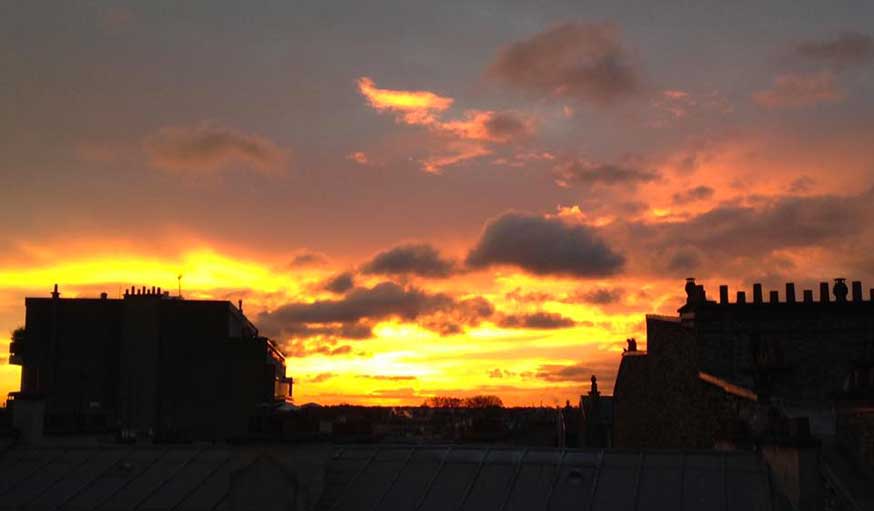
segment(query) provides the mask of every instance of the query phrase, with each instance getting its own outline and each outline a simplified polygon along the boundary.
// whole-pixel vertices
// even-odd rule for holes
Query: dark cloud
[[[342,294],[354,287],[354,275],[350,272],[344,272],[331,278],[323,284],[323,288],[334,293]]]
[[[310,252],[304,251],[294,256],[292,260],[289,264],[291,267],[295,267],[318,266],[327,263],[328,259],[325,255],[314,252]]]
[[[531,123],[517,115],[509,112],[497,112],[488,117],[484,123],[484,127],[488,134],[490,139],[497,141],[507,141],[516,140],[532,135],[532,129]]]
[[[174,172],[201,174],[214,172],[232,165],[240,165],[259,172],[270,174],[281,172],[287,163],[287,153],[273,142],[261,136],[248,134],[212,123],[205,122],[193,127],[164,127],[144,141],[144,147],[155,167]]]
[[[295,358],[301,358],[315,355],[336,356],[350,354],[352,351],[352,347],[348,345],[337,345],[337,338],[324,338],[306,339],[293,337],[280,343],[282,351],[286,357]]]
[[[606,305],[618,302],[624,294],[624,290],[619,288],[599,288],[595,289],[576,292],[563,301],[571,303],[588,303],[598,305]]]
[[[440,253],[433,247],[427,244],[405,244],[380,253],[362,266],[362,272],[366,274],[374,274],[393,275],[410,274],[433,278],[445,278],[456,272],[456,265],[454,261],[441,257]]]
[[[587,226],[570,224],[555,218],[546,218],[534,215],[511,212],[487,223],[477,243],[469,252],[465,261],[470,267],[479,268],[495,265],[513,265],[536,275],[561,275],[575,277],[591,277],[613,275],[621,270],[625,261],[623,256],[615,252],[601,240],[595,230]]]
[[[553,170],[554,177],[561,185],[579,184],[590,186],[602,185],[606,186],[619,185],[634,185],[654,181],[660,178],[658,172],[611,164],[603,164],[595,165],[587,164],[578,160],[574,160],[556,166]]]
[[[493,314],[493,308],[487,300],[478,297],[459,301],[443,293],[431,294],[414,287],[405,287],[392,282],[383,282],[371,288],[354,288],[341,299],[285,304],[272,311],[261,313],[258,318],[258,323],[268,334],[286,337],[312,337],[319,336],[358,339],[372,337],[372,322],[392,318],[408,321],[417,321],[425,327],[445,334],[462,332],[465,326],[478,324],[481,319]]]
[[[861,64],[874,59],[874,36],[856,32],[845,32],[826,40],[803,41],[796,44],[794,48],[795,54],[804,58],[841,67]]]
[[[540,366],[536,374],[537,378],[545,381],[554,382],[582,382],[589,381],[591,377],[595,372],[593,368],[583,364],[567,365],[554,365],[550,364]]]
[[[506,328],[550,329],[554,329],[567,328],[575,326],[576,322],[570,318],[565,317],[560,314],[541,311],[527,314],[512,314],[504,316],[498,323],[499,326]]]
[[[710,199],[714,194],[714,189],[708,186],[701,185],[701,186],[694,187],[681,192],[675,193],[673,196],[673,204],[685,204],[698,201]]]
[[[654,264],[652,271],[684,272],[690,269],[732,271],[728,264],[742,259],[747,266],[755,261],[764,261],[776,252],[787,249],[810,247],[833,247],[836,257],[840,256],[843,244],[857,242],[870,231],[869,227],[874,219],[874,191],[869,190],[859,195],[782,196],[765,201],[757,207],[724,205],[682,221],[658,223],[632,223],[623,227],[629,229],[623,234],[630,249],[649,264]],[[611,231],[614,236],[621,236],[617,231]],[[738,268],[738,272],[750,269]]]
[[[503,49],[488,70],[488,75],[511,85],[540,96],[571,98],[601,105],[608,105],[635,94],[640,88],[640,71],[635,61],[622,44],[618,28],[612,24],[564,23],[537,34],[528,39],[514,43]]]

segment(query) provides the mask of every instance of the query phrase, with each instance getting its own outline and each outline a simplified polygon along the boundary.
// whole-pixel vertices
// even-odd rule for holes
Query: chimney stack
[[[795,287],[794,283],[786,283],[786,303],[796,303]]]
[[[239,301],[238,299],[238,308],[240,312],[243,312],[243,302],[241,298]]]
[[[102,292],[100,295],[101,300],[106,300],[108,298],[108,294],[106,292]]]
[[[729,303],[728,296],[728,286],[726,285],[720,285],[719,288],[719,303],[722,304],[727,304]]]
[[[745,304],[746,302],[746,295],[744,291],[738,291],[736,297],[736,303],[741,304]],[[874,290],[872,290],[872,294],[874,294]]]
[[[754,303],[758,304],[762,303],[763,299],[762,285],[759,283],[754,283],[753,288],[753,299]]]
[[[814,301],[813,296],[813,290],[809,289],[805,289],[803,292],[803,301],[806,303],[811,303]]]
[[[862,302],[862,285],[861,281],[852,281],[852,298],[853,302]]]
[[[778,291],[772,289],[769,293],[769,302],[773,304],[778,303],[779,303],[779,295]]]
[[[827,282],[820,282],[820,302],[824,303],[828,303],[830,301],[830,297],[829,286]]]
[[[844,278],[835,278],[834,280],[833,293],[837,302],[846,302],[849,291]]]
[[[58,284],[55,283],[54,286],[51,296],[54,300],[55,299],[59,298],[60,294],[58,290]]]

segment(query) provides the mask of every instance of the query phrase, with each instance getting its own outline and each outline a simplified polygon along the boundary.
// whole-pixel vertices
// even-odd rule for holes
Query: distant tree
[[[461,398],[445,396],[436,396],[428,399],[421,405],[425,407],[442,408],[499,408],[504,406],[499,396],[489,395],[478,395],[467,398]]]
[[[424,407],[443,408],[461,408],[463,405],[463,400],[459,398],[440,396],[436,396],[427,399],[423,404]]]
[[[503,407],[502,401],[498,396],[492,395],[479,395],[464,399],[464,407],[471,408],[499,408]]]

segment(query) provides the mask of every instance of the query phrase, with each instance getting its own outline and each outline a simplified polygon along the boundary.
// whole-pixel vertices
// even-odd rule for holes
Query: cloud
[[[505,328],[547,329],[556,329],[573,327],[577,324],[573,319],[565,317],[559,313],[539,312],[524,314],[514,314],[506,315],[498,321],[498,326]]]
[[[612,164],[589,164],[579,160],[573,160],[556,166],[553,171],[556,182],[562,186],[569,186],[573,184],[579,184],[587,186],[596,186],[600,185],[607,186],[624,185],[628,186],[655,181],[661,176],[655,171],[644,170]]]
[[[438,154],[425,158],[422,162],[422,169],[431,173],[439,173],[443,168],[493,153],[492,145],[516,142],[531,136],[535,130],[535,120],[519,113],[472,109],[465,111],[461,119],[445,120],[441,117],[453,103],[453,98],[445,97],[426,90],[409,91],[378,88],[370,77],[363,77],[358,80],[359,91],[367,100],[369,105],[378,111],[393,113],[397,122],[426,128],[440,138],[434,142],[439,148]],[[353,157],[357,162],[362,163],[359,158]]]
[[[708,186],[701,185],[696,187],[691,188],[684,191],[675,193],[672,198],[672,202],[675,204],[685,204],[698,201],[710,199],[714,194],[715,190]]]
[[[334,377],[335,375],[329,372],[320,373],[312,377],[307,380],[308,383],[319,383],[325,381]]]
[[[411,286],[405,287],[392,282],[382,282],[370,288],[354,288],[340,299],[288,303],[273,310],[261,313],[258,317],[258,323],[268,334],[294,338],[301,338],[321,336],[360,339],[372,337],[371,322],[389,319],[397,319],[410,322],[417,321],[424,327],[445,334],[462,332],[465,326],[478,324],[480,320],[491,315],[494,311],[487,299],[475,298],[459,301],[448,295],[441,293],[431,294]]]
[[[347,155],[347,159],[351,160],[359,164],[359,165],[366,166],[370,164],[369,158],[366,153],[361,151],[357,151]]]
[[[323,288],[329,291],[340,294],[344,293],[354,287],[354,275],[350,272],[344,272],[331,278],[323,284]]]
[[[843,253],[839,247],[846,243],[856,243],[870,231],[868,227],[874,220],[874,189],[855,195],[781,196],[761,199],[756,206],[723,205],[681,221],[648,223],[638,222],[612,226],[609,230],[614,241],[624,237],[626,250],[632,252],[654,272],[684,273],[692,268],[702,272],[718,270],[724,272],[748,270],[751,263],[761,266],[780,251],[813,247],[832,247],[833,256],[828,264],[838,264],[836,257]],[[737,263],[742,266],[732,270],[732,263]],[[775,264],[786,264],[778,260],[770,260]]]
[[[405,375],[360,375],[357,377],[361,378],[377,380],[386,381],[408,381],[417,380],[417,376]]]
[[[844,32],[826,40],[816,40],[802,41],[796,44],[793,49],[796,55],[810,60],[833,65],[839,68],[843,68],[853,65],[863,64],[868,61],[874,59],[874,36],[856,32]]]
[[[588,303],[598,305],[606,305],[618,302],[624,294],[624,290],[617,288],[598,288],[596,289],[577,292],[568,297],[565,301],[569,303]]]
[[[235,166],[242,166],[254,171],[265,174],[274,174],[281,173],[287,164],[288,156],[287,152],[268,139],[258,135],[249,134],[208,122],[204,122],[195,126],[170,126],[162,128],[155,134],[146,138],[143,144],[153,166],[160,169],[180,173],[207,174]]]
[[[452,98],[440,96],[430,91],[414,91],[383,89],[377,87],[370,77],[360,77],[357,82],[359,90],[369,102],[370,106],[379,111],[388,111],[398,114],[398,120],[410,124],[427,125],[436,123],[436,115],[450,107],[454,101]]]
[[[592,277],[614,275],[622,269],[625,261],[623,256],[615,252],[599,238],[595,230],[587,226],[570,224],[556,218],[547,218],[523,213],[509,212],[487,223],[477,243],[467,255],[466,262],[470,267],[481,268],[496,265],[512,265],[537,275],[554,275],[576,277]]]
[[[303,251],[294,256],[289,264],[292,267],[301,267],[322,265],[327,263],[328,259],[325,255],[315,252]]]
[[[594,368],[581,364],[568,365],[548,364],[540,366],[536,374],[537,378],[545,381],[554,382],[584,382],[589,381],[592,375],[596,373]]]
[[[441,257],[439,252],[429,244],[404,244],[379,253],[362,266],[362,272],[366,274],[398,275],[411,274],[423,277],[438,278],[444,278],[449,276],[457,270],[455,262]]]
[[[835,103],[845,100],[845,93],[840,90],[835,82],[833,73],[825,71],[812,74],[783,74],[776,77],[771,88],[754,93],[752,97],[754,102],[761,107],[768,109],[793,109],[809,107],[819,104]]]
[[[488,75],[503,82],[542,97],[569,98],[601,105],[609,105],[631,96],[639,91],[641,79],[637,64],[621,42],[619,29],[611,23],[591,24],[577,22],[561,24],[539,33],[525,40],[513,43],[500,51],[495,61],[487,71]]]

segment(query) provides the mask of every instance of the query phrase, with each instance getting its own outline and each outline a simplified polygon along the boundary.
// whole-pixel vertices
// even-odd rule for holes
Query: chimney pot
[[[855,302],[862,302],[862,285],[861,281],[852,281],[852,300]]]
[[[795,287],[794,283],[786,283],[786,303],[795,303],[796,299],[795,291]]]
[[[736,303],[741,304],[745,304],[746,302],[746,293],[743,291],[738,291],[736,297]]]
[[[820,282],[820,301],[823,303],[827,303],[830,301],[830,297],[829,286],[827,282]]]
[[[778,291],[772,289],[769,293],[769,302],[773,304],[774,303],[779,303],[779,295]]]
[[[103,300],[106,300],[108,296],[109,295],[105,292],[103,292],[100,294],[100,298]]]
[[[846,302],[849,291],[844,278],[836,278],[833,288],[833,292],[835,296],[836,302]]]
[[[762,303],[763,299],[762,285],[759,283],[754,283],[753,288],[753,299],[754,303]]]
[[[728,296],[729,291],[727,285],[720,285],[719,288],[719,303],[721,304],[725,304],[729,303]]]
[[[803,301],[806,303],[811,303],[814,301],[813,298],[813,290],[809,289],[805,289],[803,292]]]

